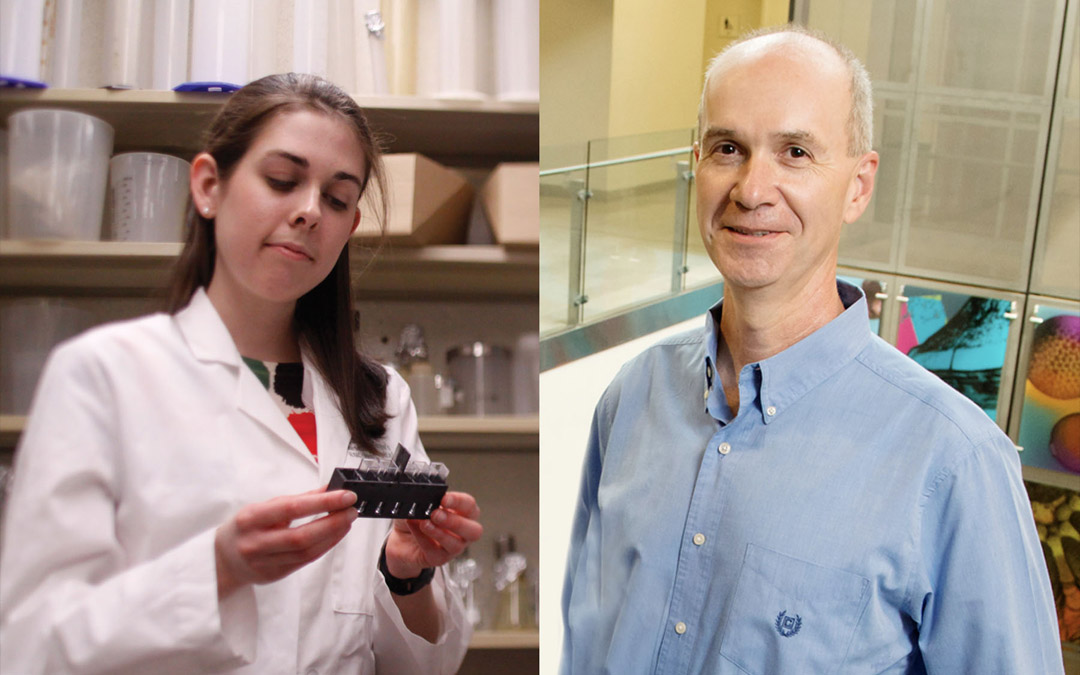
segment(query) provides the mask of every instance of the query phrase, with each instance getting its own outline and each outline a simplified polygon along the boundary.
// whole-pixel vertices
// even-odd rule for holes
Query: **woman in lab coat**
[[[58,347],[46,365],[18,451],[0,551],[0,673],[453,673],[462,660],[471,631],[439,568],[482,534],[475,500],[465,493],[449,493],[429,521],[356,519],[352,492],[324,490],[335,466],[356,466],[365,455],[390,453],[399,442],[422,457],[416,415],[402,378],[354,351],[347,243],[360,218],[358,203],[367,186],[384,187],[377,145],[356,103],[336,87],[317,77],[291,74],[264,78],[233,94],[211,127],[205,150],[192,161],[189,236],[178,266],[169,313],[103,326]]]

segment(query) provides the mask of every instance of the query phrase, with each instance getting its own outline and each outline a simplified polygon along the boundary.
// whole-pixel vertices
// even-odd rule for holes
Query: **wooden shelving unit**
[[[539,425],[538,416],[488,416],[484,417],[443,415],[420,417],[418,426],[426,449],[447,451],[458,450],[507,450],[534,451],[538,449]],[[0,415],[0,448],[12,450],[24,428],[26,417],[19,415]]]
[[[539,645],[539,631],[493,631],[479,630],[474,633],[470,643],[470,649],[537,649]]]
[[[353,97],[365,111],[371,124],[384,134],[384,144],[393,152],[421,152],[440,161],[461,165],[483,165],[503,161],[536,161],[539,145],[538,104],[491,101],[449,101],[418,97],[385,96],[381,97]],[[153,148],[182,156],[192,155],[199,150],[201,135],[229,94],[181,93],[154,90],[46,89],[42,90],[8,90],[0,98],[0,120],[21,109],[35,107],[71,109],[95,115],[112,125],[116,133],[115,152]]]
[[[355,292],[369,298],[412,298],[419,294],[430,299],[472,298],[535,299],[538,287],[539,247],[513,248],[498,246],[454,245],[413,248],[385,245],[375,252],[369,244],[354,241],[350,250]],[[76,295],[125,294],[147,294],[166,286],[173,262],[180,252],[181,243],[40,241],[9,241],[0,241],[0,294],[13,295],[62,293]]]
[[[536,306],[538,293],[539,248],[465,245],[412,248],[387,243],[373,253],[371,242],[356,240],[350,246],[355,301],[394,301],[394,306],[414,305],[431,312],[432,303],[453,302],[455,310],[478,313],[477,307]],[[447,101],[414,97],[356,97],[373,126],[381,132],[386,152],[419,152],[443,164],[466,170],[471,180],[482,180],[484,173],[502,161],[537,161],[539,153],[539,105],[488,101]],[[479,495],[492,510],[484,524],[494,532],[514,532],[534,557],[538,555],[536,463],[539,446],[538,416],[441,416],[421,417],[419,424],[424,446],[454,465],[455,485]],[[113,298],[154,296],[164,289],[182,245],[176,243],[145,243],[0,240],[0,300],[35,295]],[[115,130],[114,153],[155,150],[190,159],[202,145],[202,134],[228,95],[163,91],[49,90],[36,91],[0,91],[0,126],[11,113],[27,108],[60,108],[85,112],[107,121]],[[495,657],[514,670],[537,659],[539,632],[477,631],[469,646],[480,662]],[[26,420],[22,416],[0,415],[0,464],[9,464]],[[478,335],[491,327],[477,320]],[[489,543],[475,555],[482,559]]]

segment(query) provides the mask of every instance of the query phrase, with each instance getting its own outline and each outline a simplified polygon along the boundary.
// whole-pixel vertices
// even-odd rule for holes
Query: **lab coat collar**
[[[174,316],[180,331],[192,352],[198,360],[206,362],[218,362],[237,367],[242,366],[242,359],[228,330],[206,293],[204,288],[200,287],[196,290],[187,306]]]
[[[193,294],[189,305],[175,315],[177,326],[196,359],[203,362],[225,364],[236,374],[235,400],[237,408],[257,421],[312,464],[316,463],[297,432],[274,402],[260,381],[245,365],[231,335],[202,287]],[[325,383],[305,354],[303,358],[306,376],[313,377],[314,402],[319,455],[323,455],[324,441],[324,428],[330,427],[326,402],[327,396],[320,390],[325,388]],[[333,442],[333,438],[325,438],[327,447]]]

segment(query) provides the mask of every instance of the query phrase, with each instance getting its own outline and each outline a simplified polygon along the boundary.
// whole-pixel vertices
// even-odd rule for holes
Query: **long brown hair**
[[[349,248],[346,244],[330,274],[296,302],[294,325],[301,342],[308,348],[314,364],[338,398],[339,407],[354,443],[361,449],[377,454],[376,440],[385,435],[387,374],[380,364],[356,351],[352,311]],[[357,103],[342,90],[318,76],[290,73],[263,77],[233,93],[208,130],[202,149],[214,158],[221,180],[225,182],[266,124],[278,114],[305,108],[339,117],[353,128],[365,155],[361,197],[373,181],[380,198],[374,202],[383,205],[379,224],[385,234],[386,214],[386,184],[379,143]],[[168,313],[175,314],[187,305],[198,288],[208,287],[214,270],[216,251],[213,219],[204,218],[189,201],[186,242],[175,267],[167,303]]]

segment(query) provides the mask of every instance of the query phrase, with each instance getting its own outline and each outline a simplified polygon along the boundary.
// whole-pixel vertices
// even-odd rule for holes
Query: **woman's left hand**
[[[477,521],[480,511],[474,498],[470,494],[459,492],[447,492],[442,499],[440,507],[432,512],[430,520],[396,520],[386,543],[386,566],[391,575],[400,579],[410,579],[416,577],[426,568],[439,566],[460,555],[469,544],[478,540],[483,532],[483,526]]]

